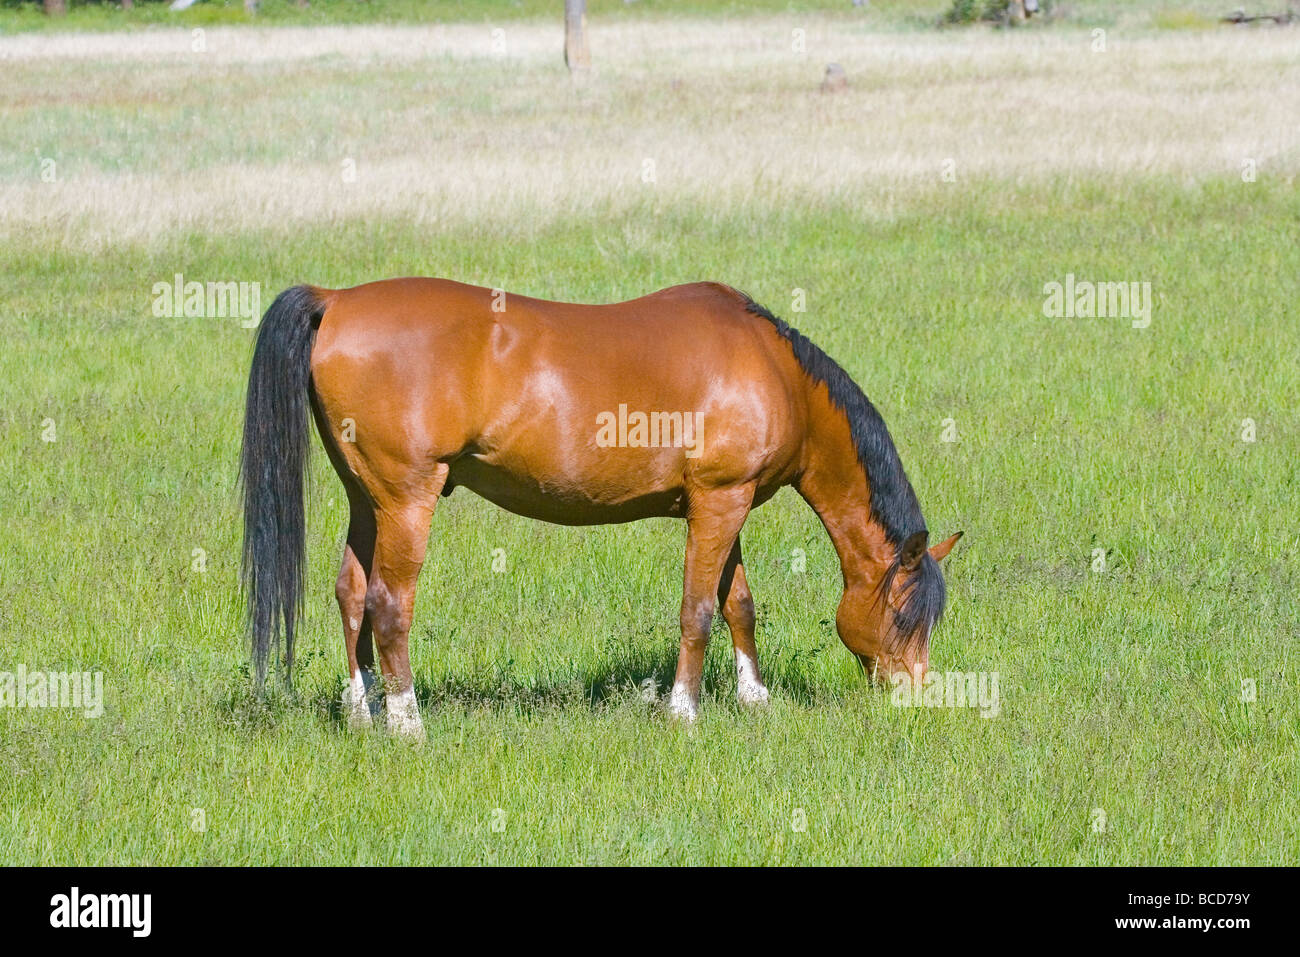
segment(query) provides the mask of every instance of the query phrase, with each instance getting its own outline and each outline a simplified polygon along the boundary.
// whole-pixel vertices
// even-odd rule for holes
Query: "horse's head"
[[[959,532],[927,550],[928,533],[922,530],[905,539],[873,588],[847,588],[837,614],[837,629],[844,644],[859,660],[868,674],[888,679],[897,674],[909,675],[918,684],[928,671],[930,633],[941,616],[945,601],[945,584],[938,564],[949,552],[963,533]]]

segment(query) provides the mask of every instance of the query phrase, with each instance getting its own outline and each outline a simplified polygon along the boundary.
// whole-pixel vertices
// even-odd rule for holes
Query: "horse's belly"
[[[633,473],[616,472],[600,476],[542,476],[472,456],[467,456],[452,463],[448,479],[449,488],[464,486],[504,509],[526,517],[563,525],[587,525],[619,523],[654,517],[679,517],[684,514],[684,498],[680,480],[647,481],[644,470],[633,480]]]

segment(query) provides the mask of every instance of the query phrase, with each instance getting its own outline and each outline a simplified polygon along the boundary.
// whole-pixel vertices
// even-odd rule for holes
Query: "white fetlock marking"
[[[395,734],[414,736],[423,736],[423,728],[413,687],[408,687],[401,692],[387,694],[388,724],[389,731]]]
[[[768,689],[762,684],[759,678],[756,663],[740,650],[736,650],[735,654],[737,675],[737,697],[739,702],[743,704],[766,704],[769,699]]]
[[[343,703],[349,724],[353,728],[367,728],[371,726],[371,715],[367,700],[367,694],[370,684],[374,681],[372,677],[358,669],[353,672],[350,682],[343,695]]]
[[[672,715],[680,719],[690,722],[695,721],[698,716],[698,703],[690,694],[686,687],[680,683],[675,683],[671,691],[669,701],[669,709]]]

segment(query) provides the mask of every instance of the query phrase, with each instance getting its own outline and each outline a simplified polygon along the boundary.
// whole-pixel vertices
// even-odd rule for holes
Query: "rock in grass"
[[[832,63],[827,66],[821,89],[822,93],[835,93],[847,89],[847,78],[843,67],[836,63]]]

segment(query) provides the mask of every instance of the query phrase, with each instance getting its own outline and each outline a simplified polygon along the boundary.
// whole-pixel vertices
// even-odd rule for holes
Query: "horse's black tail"
[[[248,385],[241,460],[244,518],[242,576],[248,602],[248,619],[257,686],[264,684],[270,650],[278,647],[283,622],[286,682],[292,669],[295,622],[301,609],[305,558],[305,472],[309,449],[309,398],[310,356],[315,332],[325,307],[318,289],[300,285],[281,292],[264,315],[257,338]]]

